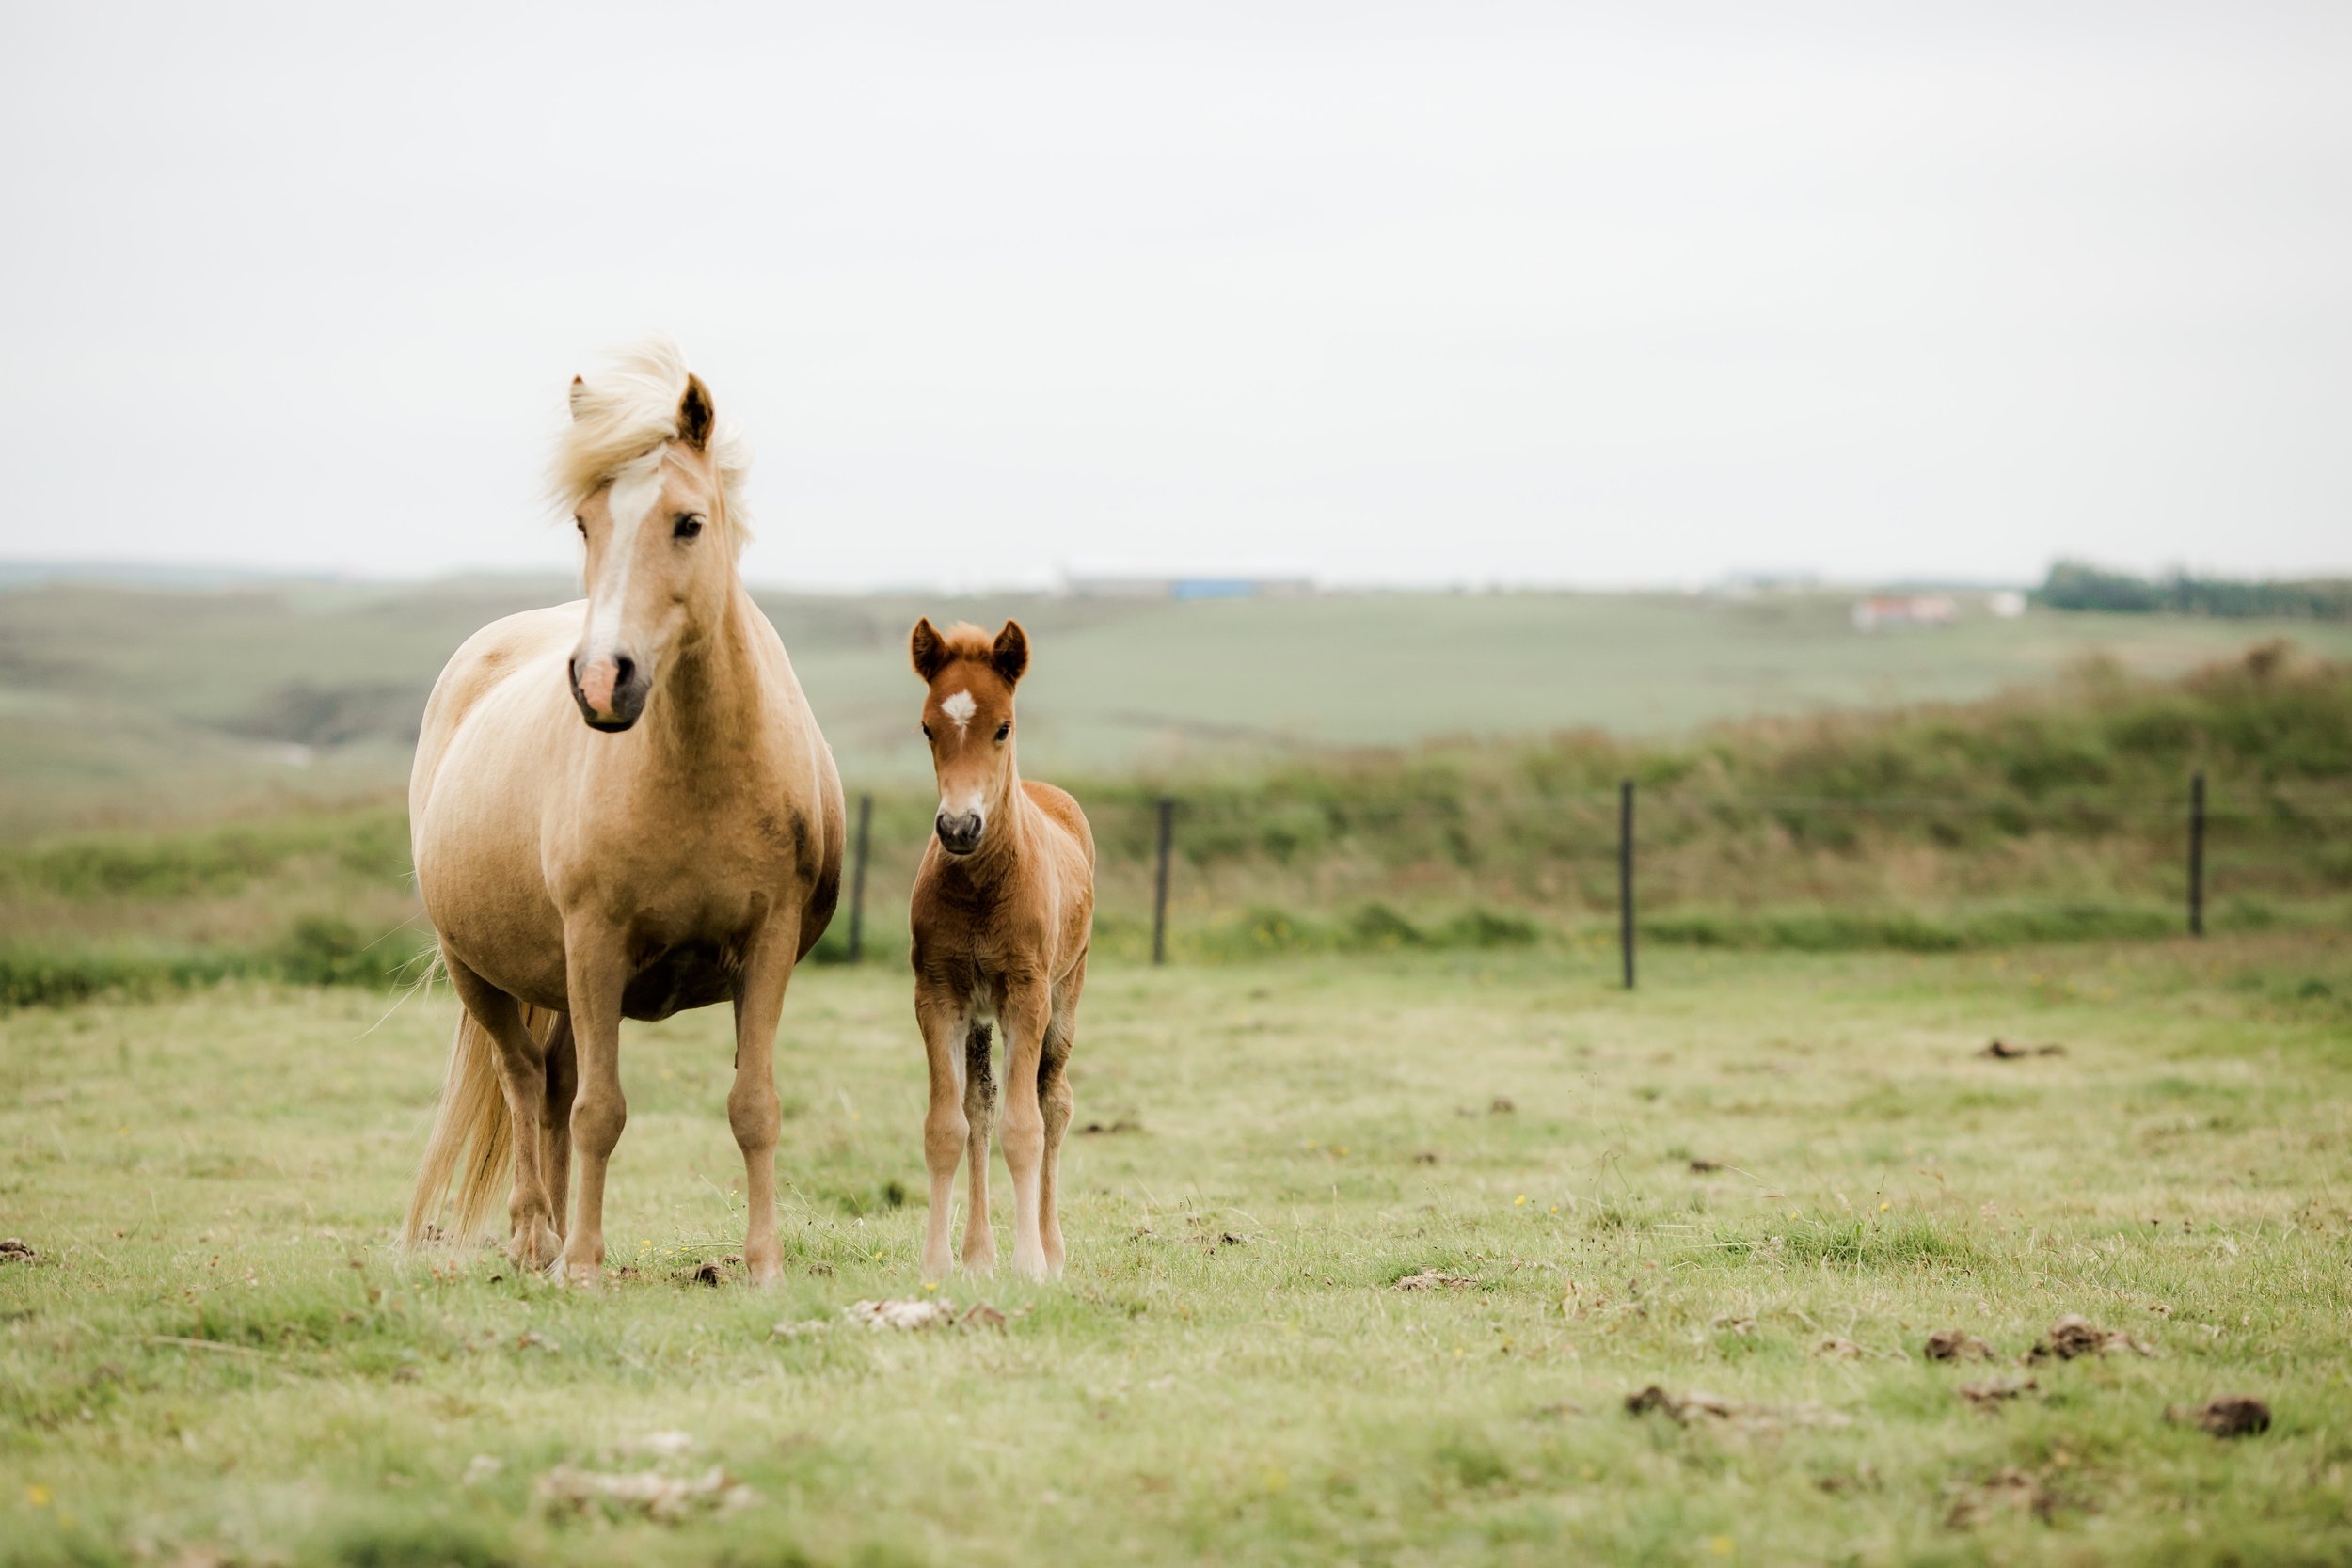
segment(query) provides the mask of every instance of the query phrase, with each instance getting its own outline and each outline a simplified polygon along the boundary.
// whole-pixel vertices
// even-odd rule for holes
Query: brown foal
[[[969,1155],[970,1200],[961,1251],[964,1267],[985,1273],[995,1263],[987,1192],[989,1144],[997,1103],[991,1056],[992,1028],[1000,1025],[1007,1043],[1002,1142],[1014,1190],[1014,1271],[1029,1279],[1061,1272],[1065,1256],[1056,1200],[1058,1156],[1073,1106],[1066,1070],[1086,970],[1093,899],[1094,845],[1087,820],[1073,797],[1046,784],[1021,781],[1016,762],[1013,691],[1029,660],[1026,634],[1009,620],[994,637],[965,624],[937,631],[926,618],[914,626],[910,642],[914,670],[929,688],[922,718],[941,791],[938,816],[914,889],[911,912],[916,1014],[928,1055],[930,1096],[924,1134],[931,1194],[922,1264],[926,1278],[942,1279],[950,1266],[949,1212],[957,1164]]]

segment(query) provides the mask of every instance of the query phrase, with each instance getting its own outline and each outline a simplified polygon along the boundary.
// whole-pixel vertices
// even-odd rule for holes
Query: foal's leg
[[[1040,1218],[1041,1241],[1048,1269],[1058,1275],[1064,1266],[1064,1248],[1057,1206],[1058,1163],[1064,1138],[1074,1110],[1074,1098],[1068,1079],[1067,1064],[1074,1037],[1075,1011],[1085,977],[1085,957],[1083,953],[1057,997],[1046,1029],[1041,1061],[1039,1089],[1044,1135],[1041,1178]]]
[[[466,1010],[490,1037],[496,1048],[497,1067],[510,1118],[515,1170],[510,1203],[510,1255],[520,1266],[537,1270],[552,1264],[560,1248],[550,1196],[542,1178],[540,1116],[546,1090],[542,1049],[526,1025],[521,1006],[512,995],[491,985],[444,950],[444,962],[453,986]]]
[[[600,921],[580,920],[568,924],[565,934],[567,982],[578,1079],[570,1123],[580,1177],[575,1220],[564,1241],[563,1266],[567,1280],[591,1287],[600,1283],[604,1256],[603,1200],[607,1165],[626,1122],[627,1111],[617,1070],[622,997],[627,976],[623,933]]]
[[[1043,1279],[1050,1270],[1041,1228],[1041,1170],[1047,1140],[1041,1090],[1041,1061],[1050,1013],[1048,988],[1041,980],[1009,985],[999,1018],[1008,1042],[1002,1139],[1014,1193],[1014,1272],[1024,1278]]]
[[[570,1210],[571,1114],[578,1083],[577,1064],[569,1014],[557,1014],[554,1032],[545,1049],[546,1104],[542,1121],[542,1178],[551,1202],[553,1225],[559,1238],[568,1233]]]
[[[737,1028],[736,1076],[728,1099],[729,1121],[745,1162],[748,1219],[743,1256],[750,1280],[755,1286],[773,1284],[781,1271],[774,1190],[774,1153],[780,1134],[780,1104],[773,1080],[772,1053],[777,1026],[797,948],[798,920],[775,920],[763,927],[746,953],[744,966],[737,984],[734,1009]]]
[[[993,1272],[995,1249],[991,1224],[988,1188],[990,1144],[996,1113],[996,1088],[992,1061],[992,1030],[988,1024],[973,1024],[968,1030],[965,1057],[963,1108],[969,1126],[966,1155],[969,1176],[969,1199],[961,1259],[965,1269],[983,1274]]]
[[[930,1178],[930,1202],[922,1260],[923,1277],[935,1282],[946,1278],[952,1260],[948,1241],[953,1181],[959,1161],[963,1157],[970,1131],[961,1098],[968,1023],[961,1006],[950,998],[917,984],[916,1017],[925,1042],[929,1075],[929,1106],[924,1125],[924,1148]]]

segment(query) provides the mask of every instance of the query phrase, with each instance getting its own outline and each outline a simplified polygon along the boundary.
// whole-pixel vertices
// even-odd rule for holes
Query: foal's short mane
[[[560,436],[550,471],[550,492],[567,514],[627,467],[681,435],[678,408],[687,389],[690,372],[678,345],[668,338],[650,338],[614,354],[606,365],[581,378],[571,390],[571,419]],[[751,535],[742,494],[750,459],[739,431],[730,421],[719,420],[707,443],[722,487],[726,528],[737,550]]]
[[[938,629],[941,667],[961,660],[989,664],[993,661],[994,635],[970,623],[959,622]]]

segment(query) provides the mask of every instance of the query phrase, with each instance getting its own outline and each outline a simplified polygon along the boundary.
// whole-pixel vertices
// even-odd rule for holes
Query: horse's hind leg
[[[545,1049],[545,1108],[542,1125],[541,1177],[550,1198],[553,1227],[560,1239],[568,1229],[571,1147],[570,1116],[578,1083],[576,1053],[568,1014],[558,1014],[555,1029]]]
[[[1074,1037],[1075,1011],[1085,974],[1084,955],[1057,996],[1045,1032],[1040,1065],[1039,1092],[1044,1136],[1040,1182],[1041,1237],[1048,1268],[1057,1275],[1063,1270],[1065,1256],[1057,1205],[1059,1154],[1075,1108],[1066,1067]]]
[[[547,1090],[544,1050],[529,1030],[521,1005],[513,996],[484,980],[444,950],[445,966],[461,1003],[496,1044],[498,1069],[511,1122],[515,1170],[510,1205],[510,1253],[521,1266],[538,1270],[552,1263],[560,1251],[551,1201],[544,1180],[540,1124]]]
[[[964,1268],[983,1275],[993,1270],[996,1253],[991,1226],[988,1186],[990,1145],[996,1113],[996,1088],[992,1061],[992,1028],[986,1023],[975,1023],[969,1027],[966,1043],[963,1108],[969,1126],[966,1155],[969,1171],[969,1203],[961,1252]]]

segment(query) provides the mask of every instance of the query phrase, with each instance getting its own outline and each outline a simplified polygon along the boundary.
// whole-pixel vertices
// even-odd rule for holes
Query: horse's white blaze
[[[965,729],[976,713],[977,704],[968,691],[961,690],[943,700],[940,710],[956,724],[960,732]]]
[[[663,449],[659,449],[623,469],[612,482],[607,500],[612,529],[606,544],[604,572],[595,587],[586,646],[590,660],[612,657],[621,633],[634,562],[636,539],[644,524],[660,500],[662,488]]]
[[[940,801],[940,814],[945,816],[979,816],[984,802],[984,792],[978,788],[973,788],[959,796],[952,796],[943,793]]]

